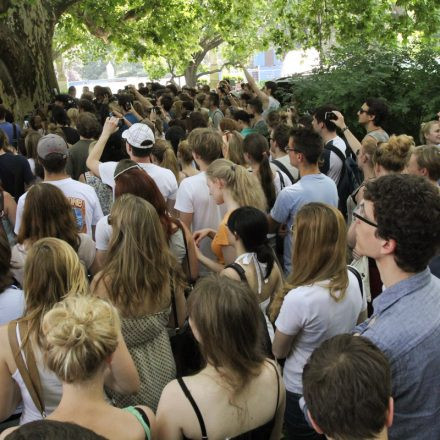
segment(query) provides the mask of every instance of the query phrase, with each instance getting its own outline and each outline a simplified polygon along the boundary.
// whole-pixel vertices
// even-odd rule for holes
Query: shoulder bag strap
[[[187,262],[188,270],[188,281],[191,285],[192,282],[191,275],[191,268],[189,256],[188,252],[188,248],[186,236],[184,227],[179,219],[173,219],[175,220],[177,225],[181,231],[182,232],[185,249],[185,257]]]
[[[350,272],[354,274],[358,281],[361,293],[362,299],[363,297],[363,285],[362,278],[360,274],[357,269],[352,266],[348,265],[347,267]]]
[[[224,267],[226,268],[230,268],[236,271],[240,278],[240,280],[247,283],[247,280],[244,268],[239,264],[235,262],[232,263],[228,265]]]
[[[208,440],[206,429],[202,415],[200,411],[189,390],[181,377],[177,379],[179,384],[186,397],[190,403],[198,419],[202,435],[202,440]]]
[[[18,341],[16,331],[17,321],[11,321],[8,325],[8,337],[9,341],[17,367],[20,373],[33,402],[44,419],[46,417],[44,403],[42,397],[42,392],[40,378],[33,352],[29,342],[22,348],[24,349],[26,358],[26,364],[25,362]],[[23,335],[27,328],[26,322],[22,321],[18,323],[20,335]]]
[[[179,329],[177,314],[177,309],[175,295],[174,282],[172,274],[170,272],[170,277],[171,297],[171,304],[175,327],[176,331],[180,330]]]
[[[287,168],[283,163],[276,159],[273,159],[272,162],[273,163],[282,171],[287,175],[293,185],[295,182],[295,180],[290,172]]]

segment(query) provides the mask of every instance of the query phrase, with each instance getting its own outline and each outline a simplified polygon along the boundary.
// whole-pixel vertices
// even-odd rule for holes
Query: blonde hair
[[[36,338],[37,343],[41,346],[41,326],[44,314],[51,309],[53,305],[72,294],[87,295],[89,291],[89,286],[84,267],[81,263],[76,253],[70,245],[64,241],[56,238],[44,238],[35,242],[29,250],[27,256],[24,269],[24,278],[23,287],[26,307],[23,319],[29,323],[29,333],[24,336],[23,343],[31,336]]]
[[[244,150],[243,146],[244,138],[238,131],[229,131],[224,133],[228,141],[227,150],[227,154],[225,154],[225,158],[239,165],[245,165],[246,163],[244,156]]]
[[[151,150],[151,154],[158,160],[161,167],[166,168],[172,171],[178,181],[179,177],[179,169],[177,159],[175,154],[167,140],[157,139],[154,144]]]
[[[305,286],[328,280],[327,288],[331,297],[337,302],[343,299],[348,285],[348,276],[346,264],[347,249],[345,220],[339,210],[326,204],[313,202],[303,206],[297,213],[294,223],[294,230],[292,260],[293,271],[288,278],[285,287],[276,294],[269,308],[269,316],[272,321],[276,320],[286,294],[291,290],[301,286]]]
[[[34,160],[38,160],[37,148],[38,142],[41,139],[42,135],[37,131],[29,131],[25,138],[25,142],[26,156],[29,158],[33,158]]]
[[[106,262],[97,283],[103,280],[110,299],[123,315],[130,316],[137,316],[144,312],[145,304],[148,300],[157,305],[168,305],[170,301],[170,277],[178,273],[177,262],[171,253],[166,238],[164,230],[154,206],[145,200],[130,194],[123,194],[116,199],[111,210],[112,233]]]
[[[93,377],[102,366],[104,361],[116,350],[118,343],[118,337],[120,330],[120,322],[117,310],[109,303],[96,297],[78,297],[72,296],[55,305],[43,318],[42,330],[45,337],[45,361],[49,369],[53,371],[62,382],[71,383],[84,381]]]
[[[373,161],[375,165],[379,165],[387,171],[397,173],[402,172],[407,165],[411,155],[412,150],[415,144],[413,138],[407,135],[393,135],[389,138],[388,142],[382,143],[378,146],[373,156]]]
[[[368,160],[367,165],[373,170],[374,166],[373,160],[374,154],[378,147],[378,143],[376,139],[371,136],[366,136],[362,142],[362,149]]]
[[[436,146],[430,146],[425,145],[417,147],[413,150],[413,153],[416,157],[417,165],[418,163],[419,168],[425,168],[427,171],[430,179],[436,181],[440,180],[440,149]]]
[[[420,133],[419,137],[422,144],[426,144],[427,140],[426,139],[426,134],[427,136],[430,132],[433,126],[438,125],[440,125],[440,121],[438,120],[432,120],[421,124]]]
[[[67,110],[67,115],[71,122],[71,126],[72,126],[76,128],[77,126],[79,114],[79,110],[76,108],[71,108]]]
[[[252,206],[265,212],[267,208],[266,198],[260,184],[258,178],[246,170],[243,166],[235,164],[227,159],[218,159],[211,163],[206,171],[206,175],[210,180],[219,179],[223,181],[226,187],[230,192],[235,202],[242,206]]]

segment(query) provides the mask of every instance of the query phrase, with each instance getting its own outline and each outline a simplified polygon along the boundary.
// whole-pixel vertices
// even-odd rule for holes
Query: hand
[[[206,229],[202,229],[193,233],[193,237],[196,245],[197,247],[199,246],[201,241],[210,234],[213,230],[209,228],[204,228]]]
[[[338,128],[342,129],[347,126],[346,125],[345,123],[344,116],[338,111],[333,111],[331,112],[337,116],[337,119],[332,121]]]
[[[150,114],[150,118],[149,116],[150,121],[154,123],[156,121],[157,117],[157,116],[156,112],[154,108],[152,108]]]
[[[121,119],[123,117],[122,113],[119,112],[114,110],[113,113],[112,111],[114,117]]]
[[[118,130],[118,126],[120,118],[116,117],[107,117],[103,127],[102,134],[103,135],[110,138],[111,134],[112,134]]]
[[[281,224],[278,230],[278,235],[281,237],[285,237],[287,235],[288,231],[287,225],[285,224]]]

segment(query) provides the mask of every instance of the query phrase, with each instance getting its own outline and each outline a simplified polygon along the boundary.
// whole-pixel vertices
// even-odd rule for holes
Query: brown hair
[[[419,168],[425,168],[427,171],[430,179],[436,181],[440,180],[440,149],[436,146],[428,146],[425,145],[417,147],[413,151],[413,153],[416,157],[417,165],[418,163]]]
[[[44,315],[59,301],[71,294],[77,294],[84,295],[89,293],[89,287],[84,268],[74,250],[65,241],[55,238],[44,238],[36,242],[29,250],[25,263],[23,288],[25,295],[26,310],[21,320],[28,321],[29,331],[27,335],[22,335],[23,345],[30,336],[35,337],[37,343],[42,346],[41,326]]]
[[[130,194],[124,194],[117,198],[112,207],[111,213],[112,225],[112,231],[106,263],[98,279],[98,283],[102,280],[106,287],[110,300],[121,312],[125,316],[137,316],[144,311],[145,304],[148,300],[157,305],[168,305],[170,301],[170,274],[180,274],[176,261],[169,248],[164,231],[155,208],[145,200]]]
[[[93,377],[102,368],[105,361],[116,350],[118,343],[118,335],[120,331],[120,322],[117,310],[108,302],[93,296],[82,297],[78,296],[71,296],[58,303],[44,315],[42,328],[45,339],[45,360],[47,365],[63,382],[70,383],[85,381]]]
[[[199,128],[192,130],[188,137],[188,142],[194,153],[201,157],[202,160],[208,164],[219,158],[221,156],[222,148],[222,140],[221,136],[219,132],[213,129],[207,128]]]
[[[168,169],[172,171],[178,181],[179,177],[179,169],[177,159],[175,154],[168,141],[160,139],[157,139],[151,149],[151,153],[158,161],[160,166]]]
[[[224,151],[224,157],[229,160],[239,165],[247,165],[244,156],[244,148],[243,143],[244,139],[242,135],[237,131],[231,131],[225,133],[227,140],[227,147],[225,144],[225,148],[227,148],[227,151]]]
[[[219,126],[220,126],[220,130],[223,132],[228,131],[232,132],[233,131],[238,131],[238,125],[236,121],[234,119],[228,118],[224,117],[226,118],[221,119]]]
[[[261,331],[261,320],[255,318],[260,312],[257,298],[248,285],[216,274],[205,277],[200,280],[191,294],[187,302],[189,316],[201,338],[200,348],[204,357],[220,374],[225,381],[232,395],[240,393],[254,377],[260,373],[265,357],[263,353],[259,336]]]
[[[266,212],[267,205],[266,198],[257,177],[246,170],[243,166],[237,165],[230,161],[225,159],[218,159],[211,163],[206,171],[206,175],[210,180],[219,179],[225,183],[226,189],[228,189],[236,203],[240,206],[251,206]]]
[[[276,294],[270,308],[269,315],[272,321],[276,320],[285,296],[289,291],[298,287],[309,285],[323,281],[328,281],[327,287],[332,298],[337,302],[343,299],[348,285],[348,276],[346,264],[347,255],[346,226],[345,221],[339,210],[326,204],[313,202],[305,205],[298,212],[294,221],[294,230],[292,260],[293,271],[288,278],[284,289]]]
[[[391,371],[389,362],[384,353],[365,337],[346,334],[333,337],[324,342],[312,354],[304,367],[302,376],[305,401],[312,416],[317,425],[321,428],[326,436],[336,439],[358,439],[375,438],[385,428],[391,393]]]
[[[0,228],[0,294],[9,287],[13,284],[13,278],[10,270],[11,250],[8,240],[3,228]]]
[[[192,152],[192,148],[187,140],[181,140],[178,146],[177,153],[179,159],[185,164],[191,164],[193,160]]]
[[[411,151],[415,145],[412,136],[402,135],[397,136],[393,134],[388,141],[379,145],[376,150],[373,157],[373,161],[375,165],[379,165],[387,171],[399,173],[402,172],[407,165],[411,155]]]
[[[38,141],[41,139],[42,135],[37,131],[29,131],[25,138],[25,142],[26,156],[29,158],[33,158],[37,164],[38,158],[37,149]]]
[[[32,186],[28,193],[25,201],[21,224],[17,239],[18,243],[23,244],[26,239],[32,243],[42,238],[49,237],[59,238],[65,241],[69,244],[77,251],[80,244],[80,240],[77,226],[71,206],[69,202],[61,190],[57,187],[49,183],[39,183]]]

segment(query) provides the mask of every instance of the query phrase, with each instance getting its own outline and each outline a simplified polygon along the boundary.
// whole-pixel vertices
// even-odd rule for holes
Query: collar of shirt
[[[431,274],[430,270],[427,267],[425,270],[416,274],[385,289],[373,302],[374,315],[380,314],[390,307],[404,296],[411,294],[422,289],[430,282]]]

